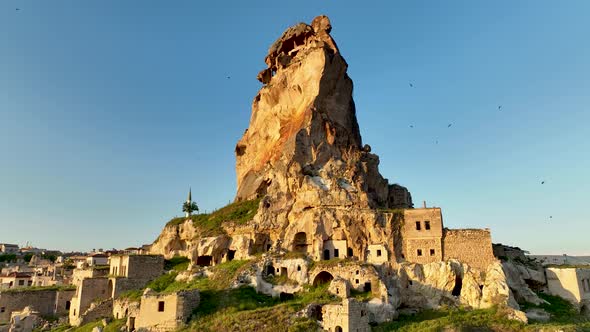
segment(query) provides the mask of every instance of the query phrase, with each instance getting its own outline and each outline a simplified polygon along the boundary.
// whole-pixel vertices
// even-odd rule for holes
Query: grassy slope
[[[243,287],[232,289],[228,289],[231,282],[239,272],[252,267],[252,262],[244,261],[234,261],[214,267],[215,275],[210,279],[203,278],[193,281],[195,287],[201,289],[201,305],[195,310],[193,319],[185,331],[255,331],[259,332],[284,331],[308,331],[313,330],[317,327],[316,323],[308,319],[300,318],[294,318],[295,313],[310,303],[330,303],[338,300],[326,292],[327,285],[308,289],[305,293],[291,300],[282,302],[278,299],[257,293],[252,287]]]
[[[222,235],[224,232],[221,226],[224,222],[233,222],[239,224],[244,224],[253,219],[257,212],[260,201],[260,199],[256,199],[254,200],[232,203],[209,214],[197,214],[190,217],[195,227],[200,229],[200,237]],[[170,220],[165,226],[172,226],[184,223],[186,219],[184,216]]]
[[[420,332],[439,331],[449,328],[454,328],[459,331],[520,331],[524,332],[541,331],[590,331],[590,320],[579,315],[574,309],[570,303],[558,297],[540,294],[541,297],[550,303],[537,306],[527,304],[523,306],[523,310],[536,307],[541,308],[551,314],[551,321],[547,323],[531,322],[527,325],[506,319],[504,311],[496,308],[484,310],[465,311],[460,309],[433,311],[425,311],[413,316],[402,316],[396,321],[375,327],[372,331],[385,331]]]

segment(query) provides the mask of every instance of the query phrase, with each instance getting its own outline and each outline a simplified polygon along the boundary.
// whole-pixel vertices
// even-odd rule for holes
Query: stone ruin
[[[240,283],[253,285],[258,291],[275,296],[284,296],[301,290],[303,285],[317,285],[335,280],[346,295],[351,291],[371,293],[371,300],[361,304],[344,297],[342,306],[324,308],[335,328],[347,323],[348,312],[359,313],[358,320],[377,323],[395,319],[402,308],[437,308],[443,305],[462,305],[473,308],[486,308],[496,304],[518,307],[501,263],[493,255],[490,229],[448,229],[444,227],[442,210],[437,207],[414,208],[411,195],[407,188],[389,181],[378,172],[379,157],[371,152],[371,147],[362,142],[353,95],[353,83],[347,73],[347,64],[330,34],[332,27],[327,16],[318,16],[310,24],[300,23],[287,29],[271,46],[265,59],[266,67],[256,77],[263,85],[253,101],[249,127],[235,147],[237,182],[236,203],[259,200],[257,214],[247,223],[224,222],[218,236],[205,233],[188,218],[184,223],[167,225],[151,247],[151,253],[168,256],[183,255],[191,258],[192,267],[205,267],[236,259],[257,259],[257,272],[240,278]],[[266,281],[269,275],[279,275],[292,281],[289,285],[274,285]]]

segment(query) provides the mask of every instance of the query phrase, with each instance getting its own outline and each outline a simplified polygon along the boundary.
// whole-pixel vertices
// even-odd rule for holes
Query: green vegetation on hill
[[[525,311],[532,308],[540,308],[551,314],[551,320],[545,323],[532,321],[527,325],[516,321],[506,319],[507,309],[495,308],[469,311],[462,309],[427,310],[414,315],[402,315],[396,320],[392,322],[373,327],[372,331],[390,331],[417,332],[442,331],[446,329],[454,329],[458,331],[509,331],[520,332],[547,331],[590,331],[590,319],[584,317],[578,313],[570,303],[561,298],[544,294],[538,294],[542,298],[550,303],[537,306],[530,304],[521,304],[521,310]]]
[[[201,291],[201,303],[195,311],[193,319],[185,331],[256,331],[261,332],[288,331],[293,332],[314,331],[318,326],[315,321],[305,318],[294,318],[295,314],[311,303],[323,304],[341,302],[327,291],[328,284],[316,287],[308,288],[300,294],[296,294],[293,299],[281,302],[281,300],[257,293],[252,287],[241,287],[232,289],[220,288],[224,283],[202,278],[200,287]]]
[[[468,311],[461,309],[431,310],[423,311],[415,315],[402,315],[396,321],[372,327],[372,331],[382,332],[389,331],[414,332],[436,332],[445,330],[464,331],[524,331],[525,324],[514,321],[508,320],[503,312],[495,308],[492,309]]]
[[[63,325],[56,329],[51,330],[53,331],[57,331],[80,332],[91,332],[96,327],[103,327],[101,320],[95,322],[89,323],[76,328],[72,328],[67,325]],[[125,325],[126,321],[125,319],[121,319],[117,320],[114,320],[109,323],[103,328],[102,332],[120,332],[121,328]]]
[[[529,303],[522,304],[520,309],[524,311],[533,308],[543,309],[551,315],[551,322],[566,324],[586,324],[590,329],[590,318],[587,318],[580,315],[570,302],[560,297],[542,293],[538,293],[539,297],[547,302],[537,306]]]
[[[76,290],[76,287],[72,285],[55,285],[53,286],[44,286],[22,287],[14,288],[3,290],[2,291],[2,292],[7,293],[20,293],[25,292],[48,291],[59,291]]]
[[[188,267],[190,262],[190,259],[184,256],[177,256],[165,261],[164,269],[166,270],[183,271],[187,270]]]
[[[1,254],[0,257],[0,263],[8,262],[8,263],[12,262],[16,262],[17,258],[16,254]]]
[[[220,235],[224,233],[221,225],[225,222],[233,222],[239,224],[244,224],[253,219],[257,212],[260,201],[260,199],[256,199],[252,200],[232,203],[209,214],[198,214],[190,216],[194,226],[200,229],[200,236],[211,236]],[[170,220],[165,226],[172,226],[182,224],[188,219],[184,217],[180,217]]]

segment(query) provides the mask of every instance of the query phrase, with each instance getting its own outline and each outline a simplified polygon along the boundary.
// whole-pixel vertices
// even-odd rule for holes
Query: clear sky
[[[349,73],[355,84],[354,94],[362,137],[381,158],[381,174],[411,189],[415,203],[441,206],[447,227],[492,228],[493,241],[522,247],[534,253],[590,254],[590,41],[590,1],[333,1],[153,1],[149,0],[51,1],[4,0],[0,2],[0,241],[68,250],[135,246],[153,241],[169,218],[179,215],[190,184],[200,208],[208,211],[226,204],[235,196],[234,146],[248,125],[251,103],[261,85],[256,79],[269,45],[289,26],[325,13],[332,19],[332,34],[349,65]]]

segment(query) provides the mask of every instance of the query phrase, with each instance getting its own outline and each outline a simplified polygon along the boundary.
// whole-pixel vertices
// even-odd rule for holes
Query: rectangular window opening
[[[377,257],[380,257],[382,254],[381,250],[377,250]]]
[[[421,249],[417,249],[417,256],[422,256],[422,250]]]
[[[334,249],[334,257],[337,258],[339,257],[339,249]]]
[[[158,304],[158,312],[164,312],[165,304],[165,302],[163,301],[159,301]]]
[[[416,230],[421,230],[421,225],[420,221],[416,221]]]
[[[430,256],[435,256],[435,249],[430,249]]]
[[[431,229],[430,222],[431,221],[426,221],[424,222],[425,224],[425,230],[429,230]]]

